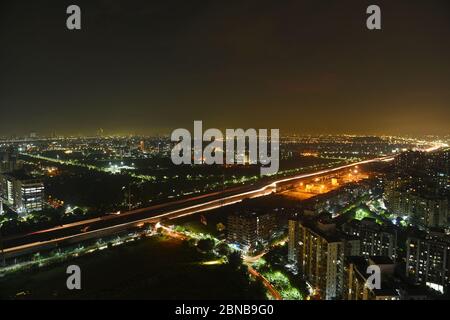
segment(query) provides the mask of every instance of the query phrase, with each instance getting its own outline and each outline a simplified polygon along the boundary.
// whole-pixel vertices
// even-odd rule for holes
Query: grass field
[[[247,299],[264,298],[245,274],[230,269],[227,264],[219,265],[202,265],[199,264],[206,258],[193,247],[189,246],[187,242],[159,237],[154,237],[141,240],[135,243],[109,249],[73,260],[62,264],[9,276],[0,280],[0,298],[7,299],[183,299]],[[82,290],[67,290],[66,285],[66,267],[71,264],[80,265],[82,276]]]

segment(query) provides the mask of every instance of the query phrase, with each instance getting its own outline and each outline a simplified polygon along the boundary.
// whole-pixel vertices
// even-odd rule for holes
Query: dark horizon
[[[212,2],[206,1],[52,1],[27,2],[3,1],[0,5],[0,108],[1,112],[0,135],[23,135],[33,131],[46,136],[52,133],[63,135],[95,134],[100,127],[107,133],[166,134],[179,127],[192,128],[194,120],[203,120],[205,128],[279,128],[281,134],[322,134],[449,135],[450,105],[450,3],[441,0],[370,1],[287,1],[278,4],[268,0]],[[82,11],[82,31],[70,31],[65,28],[66,9],[69,4],[78,4]],[[378,4],[382,11],[382,31],[370,31],[365,28],[366,9],[369,4]]]

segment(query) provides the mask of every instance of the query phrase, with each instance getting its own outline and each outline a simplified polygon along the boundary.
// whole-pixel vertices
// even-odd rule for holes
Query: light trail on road
[[[78,238],[88,239],[91,235],[93,239],[96,234],[103,236],[110,231],[119,230],[123,230],[141,223],[155,223],[165,219],[174,219],[194,214],[199,212],[208,211],[236,203],[248,198],[255,198],[268,195],[276,192],[277,185],[288,182],[322,175],[364,164],[382,161],[394,157],[381,157],[332,168],[281,179],[271,182],[264,186],[257,189],[239,193],[201,203],[178,209],[172,210],[153,216],[128,222],[115,224],[111,226],[104,227],[84,232],[80,230],[71,235],[56,238],[45,241],[39,241],[8,248],[4,248],[4,254],[9,255],[13,254],[17,257],[21,250],[29,250],[35,247],[42,247],[46,245],[57,244],[60,242]],[[92,223],[107,221],[113,223],[116,219],[126,217],[131,217],[135,214],[166,207],[174,203],[181,203],[188,202],[193,199],[196,200],[205,196],[198,196],[193,198],[176,201],[172,203],[159,205],[148,208],[143,208],[134,210],[117,215],[112,215],[73,223],[31,233],[24,236],[44,234],[54,231],[60,231],[69,228],[86,226],[87,230]]]
[[[38,241],[8,248],[4,248],[4,255],[19,256],[21,251],[28,250],[28,253],[33,247],[37,249],[46,245],[57,244],[63,241],[92,238],[105,236],[108,232],[112,233],[144,223],[156,223],[164,219],[173,219],[191,215],[199,212],[208,211],[240,202],[244,199],[255,198],[268,195],[277,191],[277,187],[281,184],[289,182],[327,174],[357,166],[371,163],[391,161],[396,158],[393,156],[384,156],[376,158],[357,162],[333,168],[321,170],[316,172],[302,174],[291,177],[279,179],[271,182],[257,189],[234,194],[222,197],[212,200],[178,209],[168,211],[149,217],[138,219],[123,223],[114,224],[114,220],[119,221],[118,219],[126,217],[132,218],[136,214],[199,200],[213,196],[220,195],[221,191],[180,200],[169,203],[157,205],[150,207],[137,209],[122,213],[118,215],[112,215],[76,222],[69,224],[38,231],[27,234],[5,238],[4,240],[16,239],[32,235],[41,235],[70,228],[86,226],[85,231],[77,230],[74,234],[45,241]],[[94,230],[86,231],[92,225],[99,222],[111,222],[112,226],[101,227]],[[447,145],[439,144],[421,151],[430,152],[436,151],[441,148]]]

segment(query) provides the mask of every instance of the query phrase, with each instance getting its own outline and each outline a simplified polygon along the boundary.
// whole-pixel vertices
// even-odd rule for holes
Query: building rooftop
[[[340,242],[344,239],[344,235],[336,229],[336,224],[327,224],[318,222],[316,219],[312,220],[308,219],[299,219],[299,221],[302,225],[310,230],[330,243],[335,242]]]
[[[4,175],[4,176],[12,178],[18,180],[33,180],[34,178],[26,173],[26,172],[22,170],[19,170],[15,171],[2,174]]]
[[[397,289],[391,281],[383,281],[381,284],[381,288],[379,289],[373,289],[373,293],[374,292],[376,296],[389,296],[396,297],[400,296],[400,294]]]
[[[371,264],[382,265],[390,265],[394,264],[394,261],[390,258],[386,256],[370,256],[369,259],[371,263]]]
[[[240,210],[235,212],[231,215],[242,217],[244,218],[249,217],[255,217],[263,215],[270,213],[272,213],[272,211],[263,210],[259,209],[242,209]]]
[[[353,264],[358,271],[363,275],[366,276],[366,272],[368,265],[367,261],[364,257],[360,256],[349,256],[347,257],[346,258],[346,262],[349,264]]]

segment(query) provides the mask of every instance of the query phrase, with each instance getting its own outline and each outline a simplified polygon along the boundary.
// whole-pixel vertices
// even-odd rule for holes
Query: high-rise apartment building
[[[360,254],[360,241],[357,239],[339,232],[334,224],[313,220],[298,219],[300,220],[289,220],[289,257],[291,261],[295,263],[300,274],[314,289],[317,294],[323,299],[337,299],[342,297],[344,286],[344,262],[345,256]]]
[[[442,293],[447,292],[447,288],[450,281],[450,237],[444,234],[436,233],[431,233],[424,236],[410,237],[407,239],[406,246],[407,250],[406,261],[406,272],[413,280],[416,283],[424,284],[433,289]]]
[[[396,257],[396,233],[394,229],[385,227],[380,225],[371,219],[364,219],[362,220],[353,220],[343,225],[342,229],[346,234],[357,237],[361,242],[361,255],[367,258],[370,256],[387,256],[395,261]]]
[[[276,227],[276,217],[274,212],[265,212],[249,211],[245,210],[232,214],[228,216],[228,233],[227,238],[228,242],[235,244],[241,247],[243,250],[251,252],[256,250],[259,244],[266,245],[274,234]]]
[[[447,195],[433,194],[417,192],[413,189],[409,188],[404,188],[400,189],[388,189],[385,194],[388,208],[392,213],[402,217],[407,216],[412,222],[429,227],[445,227],[448,225],[449,209],[449,199]]]

